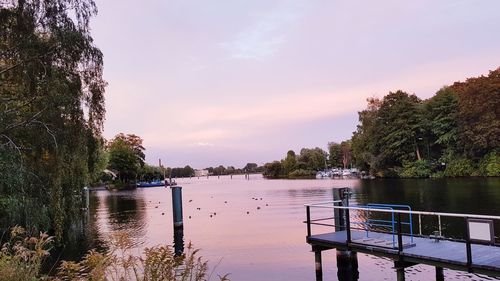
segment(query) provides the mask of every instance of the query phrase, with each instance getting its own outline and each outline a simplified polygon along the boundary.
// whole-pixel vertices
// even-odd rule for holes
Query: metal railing
[[[403,252],[403,236],[408,234],[411,238],[413,244],[413,236],[428,237],[422,234],[422,216],[429,216],[437,218],[438,235],[430,236],[440,240],[448,240],[452,241],[465,242],[466,246],[467,264],[470,267],[472,263],[472,253],[471,244],[487,244],[493,246],[500,246],[493,241],[492,243],[481,243],[477,241],[471,241],[467,232],[464,239],[447,238],[442,235],[442,218],[463,218],[466,224],[468,219],[477,219],[490,220],[500,222],[500,216],[467,214],[463,213],[449,213],[439,212],[417,211],[412,210],[410,206],[406,205],[384,204],[370,204],[358,206],[338,206],[343,202],[340,200],[310,204],[306,204],[307,224],[307,235],[311,237],[311,225],[336,226],[335,224],[320,223],[321,221],[334,219],[334,217],[322,218],[311,220],[311,208],[323,208],[335,210],[344,210],[345,224],[343,226],[346,231],[347,243],[351,243],[351,229],[357,230],[370,231],[368,222],[375,224],[380,223],[384,226],[389,226],[393,231],[381,233],[389,233],[393,234],[393,246],[395,246],[395,239],[397,236],[398,242],[397,248],[399,253]],[[368,219],[363,223],[353,222],[357,225],[365,226],[365,228],[352,227],[350,221],[350,211],[359,211],[383,213],[391,215],[391,220],[386,220]],[[418,216],[419,235],[413,235],[413,216]],[[409,225],[409,233],[403,233],[402,228],[403,225]],[[402,215],[406,215],[410,218],[408,222],[402,221]],[[377,233],[382,231],[373,231]]]

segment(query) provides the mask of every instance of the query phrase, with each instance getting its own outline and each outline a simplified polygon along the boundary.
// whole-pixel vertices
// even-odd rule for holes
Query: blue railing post
[[[412,216],[411,209],[409,206],[409,211],[410,211],[409,215],[410,231],[410,235],[411,243],[413,243],[413,231]]]
[[[412,211],[411,206],[407,205],[395,204],[382,204],[374,203],[370,203],[366,205],[368,206],[372,206],[387,207],[391,207],[391,209],[396,208],[401,208],[408,209],[409,211],[409,221],[407,222],[400,222],[403,224],[409,224],[410,235],[411,243],[413,243],[413,234]],[[393,234],[394,232],[394,225],[393,227]]]
[[[393,244],[393,248],[395,248],[395,223],[394,212],[393,210],[391,214],[392,218],[392,236]]]

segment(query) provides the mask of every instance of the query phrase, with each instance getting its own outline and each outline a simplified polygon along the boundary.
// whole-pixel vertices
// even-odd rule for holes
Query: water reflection
[[[500,215],[500,188],[500,178],[476,178],[472,179],[452,179],[386,180],[373,180],[363,181],[359,188],[354,189],[353,201],[359,204],[373,203],[404,204],[410,205],[414,210],[460,213],[467,213],[489,215]],[[466,227],[464,218],[456,218],[442,217],[442,234],[447,237],[461,239],[465,238]],[[422,234],[427,235],[438,229],[438,220],[436,216],[421,216]],[[419,233],[418,217],[413,217],[413,225],[414,233]],[[495,228],[500,228],[500,222],[495,220]]]
[[[201,255],[209,261],[212,268],[219,263],[213,275],[229,273],[232,280],[314,280],[314,256],[305,242],[306,228],[301,222],[305,219],[304,203],[332,200],[332,188],[353,187],[352,204],[380,203],[409,204],[416,210],[474,213],[498,215],[500,211],[500,179],[442,180],[265,180],[253,175],[249,181],[234,175],[233,179],[223,177],[217,178],[181,179],[176,182],[183,187],[184,230],[174,231],[172,219],[170,190],[161,187],[122,192],[97,191],[92,193],[87,246],[92,247],[102,243],[110,233],[119,230],[129,231],[139,243],[138,247],[172,243],[176,252],[182,252],[184,241],[192,241],[195,247],[201,249]],[[337,267],[335,251],[324,251],[324,280],[395,280],[395,274],[392,261],[358,253],[359,269]],[[407,280],[431,280],[434,276],[433,268],[422,266],[408,268]],[[456,280],[485,279],[472,274],[446,270],[446,277]],[[461,221],[443,220],[443,232],[453,233],[462,228]],[[354,221],[362,222],[379,215],[353,214]],[[436,224],[433,218],[423,217],[422,222],[426,225]],[[331,210],[326,209],[319,212],[318,217],[331,215]],[[426,231],[434,230],[430,226]],[[414,232],[419,228],[414,225]]]
[[[359,279],[358,262],[357,253],[352,251],[338,251],[336,256],[337,260],[337,276],[339,281],[358,281]]]
[[[183,227],[175,227],[174,230],[174,252],[176,256],[177,256],[181,255],[184,251],[184,232]]]

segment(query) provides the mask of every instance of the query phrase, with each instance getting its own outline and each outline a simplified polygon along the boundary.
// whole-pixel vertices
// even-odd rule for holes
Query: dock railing
[[[444,240],[466,243],[467,265],[471,267],[472,261],[472,244],[490,245],[491,246],[500,247],[495,240],[494,225],[495,223],[500,224],[500,216],[457,213],[431,212],[425,211],[415,211],[406,205],[382,204],[371,204],[355,206],[341,206],[343,200],[335,200],[310,204],[306,204],[306,213],[307,235],[309,238],[312,234],[312,225],[332,227],[339,227],[346,231],[346,244],[352,243],[351,238],[351,230],[358,230],[393,234],[393,246],[395,246],[395,236],[398,240],[397,249],[400,253],[404,251],[403,242],[403,236],[409,236],[413,244],[413,236],[436,239],[437,241]],[[461,239],[443,236],[442,219],[453,218],[463,219],[465,223],[463,231],[465,237]],[[343,225],[335,225],[335,216],[329,216],[321,218],[313,218],[311,215],[311,209],[322,209],[341,210],[343,214]],[[391,216],[392,220],[386,220],[370,219],[369,216],[365,216],[366,221],[351,223],[351,211],[387,214]],[[422,217],[432,217],[436,224],[432,228],[427,226],[426,229],[438,229],[426,235],[423,232]],[[374,230],[370,227],[378,224],[388,227],[391,231]],[[418,234],[413,234],[413,218],[418,218]],[[408,232],[403,232],[403,225],[409,228]],[[407,216],[410,220],[404,221],[401,216]],[[336,212],[327,212],[332,215]],[[334,223],[329,223],[326,221],[334,221]],[[477,226],[476,230],[470,229]]]

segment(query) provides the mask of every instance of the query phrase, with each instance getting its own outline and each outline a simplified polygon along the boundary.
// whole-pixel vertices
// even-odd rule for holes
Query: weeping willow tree
[[[94,45],[89,30],[89,19],[98,12],[93,0],[0,0],[0,208],[0,222],[3,228],[13,224],[50,231],[60,240],[81,206],[81,190],[95,171],[102,145],[101,133],[105,114],[104,99],[105,82],[102,78],[103,55]]]

